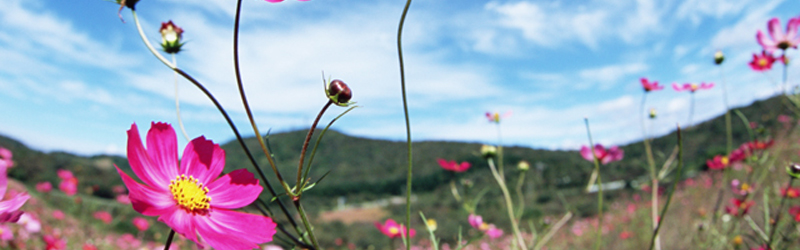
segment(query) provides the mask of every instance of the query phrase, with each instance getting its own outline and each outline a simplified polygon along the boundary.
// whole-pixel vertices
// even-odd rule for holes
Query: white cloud
[[[583,81],[587,81],[600,82],[600,89],[607,89],[615,85],[623,78],[631,75],[640,73],[648,69],[648,65],[641,63],[632,63],[628,64],[623,64],[611,65],[598,68],[580,70],[578,74]]]

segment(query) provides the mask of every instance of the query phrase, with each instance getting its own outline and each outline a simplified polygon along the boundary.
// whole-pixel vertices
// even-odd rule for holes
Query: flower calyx
[[[325,81],[325,91],[326,95],[330,101],[337,106],[346,107],[356,103],[354,102],[349,102],[352,97],[352,91],[347,84],[342,81],[343,80],[335,79],[331,81]]]
[[[171,21],[166,22],[162,22],[161,26],[160,31],[162,38],[162,42],[161,44],[162,48],[166,53],[175,54],[181,51],[181,47],[185,44],[181,42],[182,38],[183,29],[176,25]]]

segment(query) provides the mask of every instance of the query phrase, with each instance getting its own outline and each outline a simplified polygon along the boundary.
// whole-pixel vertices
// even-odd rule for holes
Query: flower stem
[[[661,212],[659,221],[653,233],[653,236],[650,243],[650,248],[648,248],[652,250],[654,248],[655,242],[656,237],[661,228],[661,226],[665,218],[665,216],[677,187],[677,183],[681,181],[683,170],[683,142],[681,134],[681,129],[679,125],[677,129],[678,149],[678,159],[677,174],[676,179],[672,182],[672,187],[668,196],[667,197],[664,207]]]
[[[141,27],[138,16],[134,10],[132,10],[132,15],[135,21],[139,34],[149,51],[168,67],[191,82],[208,97],[223,116],[236,137],[237,140],[256,171],[260,176],[268,190],[269,190],[273,197],[276,197],[277,195],[263,172],[248,149],[235,124],[216,98],[198,81],[182,70],[176,67],[165,59],[162,55],[155,50],[148,40]],[[277,199],[279,205],[286,215],[288,220],[296,227],[296,224],[292,218],[293,218],[280,200],[281,199]],[[268,156],[267,158],[272,162],[272,158]]]
[[[329,100],[320,111],[317,116],[313,122],[311,127],[308,132],[303,144],[300,155],[298,167],[297,180],[297,188],[296,192],[298,197],[301,195],[303,187],[302,185],[303,181],[303,174],[302,172],[304,160],[311,138],[316,127],[321,117],[328,108],[334,102],[331,100]]]
[[[497,168],[495,166],[493,158],[488,158],[487,160],[492,174],[498,183],[500,187],[503,194],[507,209],[509,217],[515,237],[521,249],[525,250],[528,249],[523,239],[516,219],[514,214],[513,205],[511,198],[502,173],[498,172]]]
[[[651,175],[651,218],[654,231],[658,222],[658,194],[659,182],[658,175],[656,169],[649,137],[646,128],[645,107],[647,92],[645,92],[642,99],[640,115],[641,115],[643,136],[643,141],[647,160]],[[660,240],[657,234],[656,237],[656,250],[660,250]]]
[[[164,250],[169,250],[175,234],[175,231],[171,229],[166,242],[165,245]]]
[[[594,166],[595,164],[595,170],[594,170],[597,174],[598,196],[598,225],[597,232],[595,249],[600,249],[602,244],[602,238],[603,216],[603,192],[601,175],[599,171],[600,169],[600,163],[595,150],[590,129],[588,118],[584,118],[588,136],[589,142],[592,151]]]
[[[725,79],[724,70],[723,72],[722,64],[720,64],[719,69],[722,81],[723,100],[726,110],[725,116],[726,128],[727,152],[729,153],[733,150],[732,127],[731,123],[730,106],[728,102],[727,91],[727,87]]]
[[[693,117],[695,102],[695,93],[693,92],[691,92],[690,105],[689,118],[688,125],[690,125],[686,128],[690,128],[694,125],[692,123],[693,121]]]
[[[786,195],[791,187],[793,182],[795,178],[792,176],[790,176],[790,180],[787,187],[785,192],[783,193],[779,207],[779,210],[776,212],[774,220],[774,224],[770,233],[769,239],[767,245],[767,246],[771,248],[774,237],[775,232],[778,230],[778,225],[781,213],[783,210],[785,203],[786,199]]]
[[[306,231],[308,235],[311,240],[315,250],[320,250],[322,249],[319,244],[314,234],[314,231],[310,223],[302,205],[301,206],[300,200],[295,200],[294,203],[297,208],[298,212],[305,227],[307,231]]]
[[[186,131],[184,125],[182,121],[180,110],[179,94],[178,90],[178,74],[174,72],[174,77],[175,99],[175,103],[177,116],[177,120],[180,128],[183,135],[187,141],[188,142],[192,141],[191,140]],[[175,54],[172,54],[172,63],[177,67],[176,57]]]
[[[411,131],[408,108],[405,81],[404,66],[402,48],[402,32],[404,24],[411,2],[411,0],[407,0],[405,5],[399,22],[397,34],[397,44],[399,64],[401,83],[401,90],[402,96],[406,130],[407,140],[407,158],[408,163],[407,172],[406,209],[406,235],[410,235],[411,221],[411,204],[412,182],[412,171],[413,167],[412,162],[412,152]],[[406,244],[406,249],[410,250],[412,244]]]

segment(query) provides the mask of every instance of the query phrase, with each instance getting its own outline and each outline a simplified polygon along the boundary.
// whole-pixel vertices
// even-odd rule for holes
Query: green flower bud
[[[787,173],[793,178],[800,178],[800,164],[792,163],[793,164],[789,164],[786,168]]]
[[[495,146],[487,145],[482,145],[481,149],[480,150],[481,155],[485,158],[494,158],[497,154],[497,149]]]
[[[161,45],[163,50],[168,53],[173,54],[180,52],[183,43],[181,43],[183,29],[175,25],[171,20],[167,22],[162,22],[160,30],[162,37],[162,41]]]
[[[526,161],[520,161],[517,165],[517,169],[521,171],[528,171],[530,168],[530,166],[528,162]]]
[[[724,53],[723,55],[722,51],[718,50],[714,55],[714,60],[715,64],[720,65],[724,60]]]

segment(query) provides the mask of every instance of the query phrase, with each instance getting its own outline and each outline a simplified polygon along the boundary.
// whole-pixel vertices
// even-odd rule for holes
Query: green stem
[[[662,223],[665,219],[666,212],[667,212],[678,183],[681,180],[683,171],[683,148],[681,132],[680,125],[677,129],[678,145],[679,149],[678,154],[678,166],[676,179],[672,182],[672,187],[668,196],[667,197],[664,207],[661,212],[659,221],[653,233],[653,236],[650,243],[650,249],[652,250],[655,244],[655,240],[661,228]]]
[[[771,248],[774,237],[775,232],[778,231],[778,224],[780,219],[781,211],[783,211],[784,205],[785,205],[786,195],[782,195],[781,201],[779,206],[779,210],[776,212],[774,220],[774,225],[770,234],[767,246]],[[791,176],[790,175],[790,180],[784,194],[788,193],[789,188],[790,189],[795,178]]]
[[[647,160],[651,175],[651,218],[654,231],[658,222],[658,195],[659,181],[651,146],[649,137],[647,132],[646,125],[645,107],[647,92],[645,92],[642,99],[640,115],[641,115],[643,136],[644,136],[643,141]],[[656,235],[656,250],[660,249],[660,239]]]
[[[310,223],[302,205],[301,204],[299,200],[295,200],[294,203],[297,208],[298,212],[303,223],[307,231],[306,231],[308,235],[311,240],[314,247],[314,249],[320,250],[322,249],[319,244],[314,234],[314,231]]]
[[[515,188],[518,197],[519,207],[518,205],[516,219],[521,221],[521,218],[524,212],[525,203],[524,199],[524,195],[522,191],[522,189],[526,175],[527,171],[521,171],[520,175],[517,182],[516,189]]]
[[[602,237],[603,215],[603,192],[601,175],[599,171],[600,169],[600,163],[596,153],[594,149],[592,137],[589,124],[588,118],[584,118],[590,145],[592,151],[594,166],[595,164],[595,171],[597,174],[598,196],[598,224],[595,249],[600,249],[602,244]]]
[[[405,5],[399,22],[397,34],[397,44],[401,84],[401,88],[405,121],[407,141],[407,159],[408,163],[407,172],[406,209],[406,235],[410,235],[411,221],[411,204],[412,182],[412,152],[411,131],[408,108],[405,81],[404,66],[402,48],[402,32],[404,24],[411,2],[411,0],[407,0]],[[406,249],[410,250],[410,244],[406,244]]]
[[[721,63],[719,69],[722,80],[722,84],[723,100],[726,110],[725,116],[726,128],[727,150],[729,154],[733,149],[732,129],[730,111],[730,107],[728,102],[727,91],[727,87],[724,73]]]
[[[510,194],[504,180],[502,173],[499,173],[495,166],[494,162],[492,158],[487,159],[492,174],[498,183],[500,187],[503,194],[510,220],[512,225],[512,229],[514,233],[516,239],[521,249],[528,249],[521,234],[517,221],[514,216],[513,205]]]
[[[187,142],[190,142],[191,140],[186,131],[184,125],[182,121],[180,109],[178,81],[178,74],[174,72],[174,79],[175,99],[175,103],[177,116],[177,120],[181,131]],[[177,67],[176,57],[174,53],[172,55],[171,53],[172,59],[172,63]]]
[[[175,231],[171,229],[166,242],[165,245],[164,250],[169,250],[175,234]]]
[[[304,160],[311,138],[318,123],[324,113],[333,102],[332,100],[329,100],[324,106],[318,114],[314,121],[313,121],[312,125],[307,134],[302,147],[300,155],[298,168],[296,190],[298,197],[301,195],[303,187],[302,188],[303,179],[302,181],[303,175],[303,164]]]

